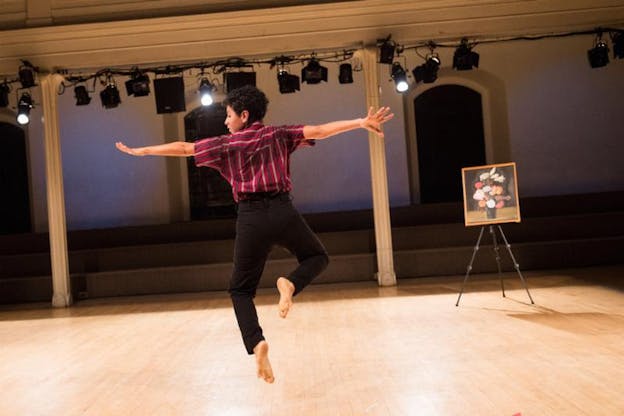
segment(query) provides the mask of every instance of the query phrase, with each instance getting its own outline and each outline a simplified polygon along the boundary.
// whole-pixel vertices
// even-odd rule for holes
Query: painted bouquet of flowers
[[[495,218],[496,213],[496,209],[505,207],[507,201],[511,201],[511,196],[508,194],[506,184],[506,177],[494,167],[488,171],[485,171],[479,174],[478,179],[474,184],[475,191],[472,198],[477,201],[478,205],[480,211],[486,211],[488,218]]]

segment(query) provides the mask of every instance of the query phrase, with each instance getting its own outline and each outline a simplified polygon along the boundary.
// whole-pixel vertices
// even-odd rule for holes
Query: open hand
[[[125,153],[135,156],[143,156],[145,155],[141,150],[143,149],[139,148],[131,148],[127,146],[121,142],[116,142],[115,146],[116,145],[117,149]]]
[[[367,116],[361,120],[360,126],[366,129],[377,134],[381,137],[385,136],[384,135],[381,129],[381,125],[386,122],[393,118],[394,114],[390,112],[390,107],[380,107],[375,113],[373,107],[370,107]]]

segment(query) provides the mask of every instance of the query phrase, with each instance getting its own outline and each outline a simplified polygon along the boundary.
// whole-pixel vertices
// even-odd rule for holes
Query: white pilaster
[[[62,76],[55,74],[48,74],[40,78],[43,106],[44,137],[45,145],[46,171],[48,215],[53,291],[52,306],[57,307],[65,307],[71,305],[72,301],[69,270],[63,182],[60,135],[57,106],[57,93],[58,87],[63,80]]]
[[[384,140],[371,132],[369,136],[369,146],[371,165],[373,204],[378,271],[377,279],[380,286],[389,286],[396,285],[396,276],[394,272],[391,226],[390,217],[387,174]],[[377,53],[377,47],[366,47],[362,53],[362,57],[366,87],[367,107],[372,107],[376,109],[379,107],[379,91]]]
[[[190,217],[188,183],[188,177],[187,158],[168,157],[170,158],[165,158],[167,175],[167,187],[169,195],[169,202],[170,222],[175,223],[175,222],[188,221]],[[163,124],[164,142],[178,141],[184,141],[184,113],[162,114]]]

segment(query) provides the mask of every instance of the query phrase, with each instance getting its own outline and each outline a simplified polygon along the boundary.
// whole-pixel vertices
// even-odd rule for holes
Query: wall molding
[[[376,40],[391,33],[396,40],[402,43],[416,42],[431,39],[455,41],[461,37],[494,37],[593,29],[597,26],[624,26],[624,3],[615,0],[499,1],[432,0],[428,1],[398,0],[389,5],[385,0],[363,0],[346,2],[193,15],[41,27],[0,31],[0,74],[15,74],[21,58],[47,70],[59,68],[76,69],[100,68],[109,66],[140,65],[208,60],[237,56],[254,57],[305,51],[350,48],[374,44]]]

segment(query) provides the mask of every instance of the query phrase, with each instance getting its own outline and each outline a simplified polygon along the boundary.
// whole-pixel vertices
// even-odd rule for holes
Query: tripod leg
[[[502,228],[498,224],[498,228],[504,241],[511,258],[513,262],[515,268],[519,276],[524,287],[531,302],[531,304],[535,304],[531,296],[527,286],[524,278],[520,270],[519,265],[516,260],[511,250],[510,244],[508,242],[505,235],[502,230]]]
[[[456,306],[458,306],[460,300],[464,290],[465,285],[468,279],[470,271],[472,270],[472,266],[477,252],[479,249],[479,245],[483,235],[484,227],[482,225],[478,239],[474,248],[470,262],[467,268],[466,274],[456,303]]]
[[[494,250],[495,254],[495,257],[497,265],[498,275],[500,280],[502,293],[502,296],[505,297],[504,283],[503,282],[501,267],[501,260],[499,251],[499,247],[497,241],[496,234],[493,226],[491,224],[489,227],[489,231],[492,237]]]

